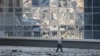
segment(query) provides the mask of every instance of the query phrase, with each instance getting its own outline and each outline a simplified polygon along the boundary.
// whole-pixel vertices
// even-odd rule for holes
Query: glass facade
[[[84,27],[85,31],[84,29],[84,35],[85,37],[83,38],[88,39],[100,39],[99,35],[100,37],[100,18],[99,20],[100,16],[100,2],[99,4],[100,0],[84,0],[84,8],[85,6],[84,10],[85,14],[84,12]]]
[[[100,26],[98,25],[100,24],[99,20],[99,16],[100,8],[99,9],[100,4],[95,2],[99,2],[99,0],[0,0],[0,36],[5,37],[20,37],[43,38],[58,38],[63,37],[65,39],[98,39],[100,38],[96,35],[99,35]]]

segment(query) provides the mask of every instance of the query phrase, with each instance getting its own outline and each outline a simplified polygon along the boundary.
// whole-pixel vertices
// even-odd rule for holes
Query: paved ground
[[[76,48],[78,49],[74,48],[63,48],[63,51],[65,52],[61,53],[60,51],[57,53],[55,52],[56,48],[49,48],[45,47],[47,48],[43,47],[28,47],[14,46],[0,46],[0,56],[100,56],[100,50],[94,49],[84,49]]]

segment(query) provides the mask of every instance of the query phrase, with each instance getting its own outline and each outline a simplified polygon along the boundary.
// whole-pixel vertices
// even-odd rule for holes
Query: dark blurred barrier
[[[0,45],[14,46],[28,46],[41,47],[56,47],[57,41],[58,40],[46,40],[32,39],[0,39]],[[77,41],[65,40],[63,42],[63,47],[66,48],[82,48],[95,49],[100,49],[100,42],[98,41],[79,41],[75,40]]]

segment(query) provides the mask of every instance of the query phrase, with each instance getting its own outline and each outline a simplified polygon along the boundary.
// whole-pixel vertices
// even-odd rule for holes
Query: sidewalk
[[[65,52],[61,53],[60,50],[57,54],[55,51],[56,51],[56,48],[52,48],[42,47],[28,47],[14,46],[0,46],[0,56],[100,56],[100,50],[94,49],[86,49],[72,48],[63,48],[63,51]]]

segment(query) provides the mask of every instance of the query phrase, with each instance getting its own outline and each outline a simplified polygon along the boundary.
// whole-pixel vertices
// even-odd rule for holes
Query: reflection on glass
[[[13,12],[13,8],[8,8],[8,12]]]
[[[15,26],[17,25],[13,26],[13,29],[18,31],[22,31],[23,29],[23,27],[19,25],[20,26]]]
[[[58,22],[56,21],[50,21],[50,25],[51,37],[57,37],[58,33]]]
[[[23,35],[22,30],[18,31],[14,31],[13,33],[13,36],[18,37],[22,37]]]
[[[58,32],[56,31],[51,31],[50,33],[50,37],[53,38],[57,38],[58,36]]]
[[[0,7],[0,12],[4,12],[4,8]]]
[[[4,6],[4,0],[0,0],[0,7]]]
[[[67,0],[67,25],[75,25],[75,20],[76,12],[75,14],[76,8],[76,0]]]
[[[13,7],[8,7],[10,8],[5,8],[5,12],[13,12],[14,8],[13,10]]]
[[[47,38],[49,38],[49,31],[50,33],[49,28],[43,28],[41,29],[42,37]]]
[[[50,0],[50,7],[58,7],[58,0]]]
[[[13,26],[5,26],[5,31],[13,31]]]
[[[26,31],[27,31],[31,30],[31,26],[23,26],[23,30]]]
[[[14,21],[15,25],[22,25],[22,13],[15,13],[13,17],[14,17]]]
[[[81,31],[75,31],[75,37],[78,37],[75,39],[83,39],[84,35],[83,31],[79,30]]]
[[[3,30],[3,25],[6,26],[4,32],[0,31],[0,33],[2,32],[3,34],[1,35],[11,36],[15,36],[32,37],[36,37],[53,38],[57,38],[62,37],[68,39],[82,39],[84,36],[83,30],[84,26],[84,20],[85,18],[85,24],[92,24],[91,14],[85,14],[86,17],[84,18],[84,0],[6,0],[8,1],[4,0],[0,0],[0,28],[1,26],[0,30]]]
[[[92,31],[84,31],[84,33],[85,37],[83,38],[88,39],[92,39],[93,38]]]
[[[31,17],[30,13],[23,13],[23,18],[26,19],[30,19],[30,15]]]
[[[39,0],[32,0],[32,6],[38,6],[39,4]]]
[[[89,14],[84,14],[85,18],[84,16],[84,24],[87,25],[92,25],[92,21],[93,23],[92,18],[92,13],[87,13]]]
[[[41,20],[41,27],[44,28],[45,27],[46,28],[47,27],[48,29],[49,25],[49,20]]]
[[[84,27],[81,25],[76,25],[76,29],[74,30],[84,30]]]
[[[67,0],[59,0],[59,7],[67,7]]]
[[[93,21],[93,24],[96,25],[96,24],[100,25],[100,18],[99,20],[100,13],[95,13],[91,15],[93,15],[93,19],[92,17]]]
[[[23,37],[31,37],[31,31],[23,31]]]
[[[2,25],[0,25],[0,34],[1,38],[3,36],[5,36],[5,31],[4,33],[5,27],[2,23]],[[0,21],[0,23],[1,23],[1,22]]]
[[[32,32],[31,35],[32,33],[32,37],[40,37],[41,36],[40,32]]]
[[[14,19],[13,18],[13,13],[5,13],[5,24],[6,26],[10,25],[14,25],[16,23],[13,23]]]
[[[59,28],[59,37],[61,37],[66,38],[67,36],[67,32],[66,25],[60,25]]]
[[[71,8],[75,9],[76,7],[76,0],[67,0],[67,8]]]
[[[1,26],[0,24],[0,31],[4,31],[4,26]]]
[[[5,36],[5,31],[3,30],[0,31],[0,36],[3,37]]]
[[[8,0],[6,1],[5,2],[5,6],[8,7],[13,7],[13,1],[15,0]]]
[[[75,31],[70,30],[68,31],[67,32],[67,39],[75,39]]]
[[[45,7],[41,8],[41,19],[48,19],[48,21],[50,16],[49,15],[50,11],[49,13],[49,8],[43,8]]]
[[[75,9],[71,8],[69,8],[67,9],[67,13],[68,17],[67,15],[68,19],[73,20],[75,19]]]
[[[76,20],[76,24],[79,25],[83,25],[84,23],[84,3],[83,5],[84,0],[77,0],[77,12],[76,16],[77,16]]]
[[[29,8],[23,8],[23,12],[31,12],[31,9]]]
[[[84,14],[83,13],[79,13],[77,14],[76,25],[83,25],[84,23]]]
[[[4,26],[4,13],[0,13],[0,25],[3,26]]]
[[[67,28],[69,30],[75,30],[75,26],[73,25],[68,25]]]
[[[53,21],[51,22],[50,23],[50,30],[58,30],[58,22]]]
[[[23,13],[23,25],[32,25],[33,19],[32,21],[30,13]]]
[[[22,0],[14,0],[14,6],[17,7],[21,7],[22,5],[21,1],[22,3]]]
[[[42,37],[47,38],[49,37],[49,31],[50,33],[49,28],[49,22],[50,16],[49,15],[50,11],[49,13],[49,8],[41,8],[41,29]]]
[[[92,37],[93,35],[93,39],[100,39],[99,35],[100,37],[100,31],[98,31],[94,30],[93,33]]]
[[[32,28],[32,33],[31,33],[33,37],[40,37],[41,35],[41,30],[40,25],[33,25]]]
[[[40,4],[40,6],[49,6],[49,0],[39,0]]]
[[[40,30],[40,25],[33,25],[32,28],[33,32],[39,32]]]
[[[8,36],[6,37],[10,36],[10,37],[14,35],[13,32],[14,31],[5,31],[5,36]]]
[[[59,33],[59,37],[66,38],[67,36],[67,32],[65,31],[60,31]]]
[[[20,12],[18,13],[22,12],[22,8],[14,8],[15,10],[13,11],[18,12]]]
[[[51,15],[50,20],[56,20],[57,22],[58,18],[58,9],[56,8],[50,8],[50,17]]]
[[[24,8],[28,8],[32,6],[32,1],[30,0],[23,0],[23,6]]]
[[[59,25],[66,25],[66,23],[67,19],[65,18],[67,18],[66,9],[67,8],[59,8],[59,18],[58,16],[59,20]]]
[[[51,32],[51,37],[57,37],[58,35],[58,9],[56,8],[50,8],[50,32],[51,30],[50,34]]]
[[[40,20],[41,15],[40,14],[40,8],[33,7],[32,10],[32,19]]]
[[[76,17],[75,13],[75,9],[71,8],[67,8],[67,24],[70,25],[75,25],[75,15]]]
[[[3,5],[4,7],[4,0],[0,0],[0,12],[3,12],[4,10]]]

